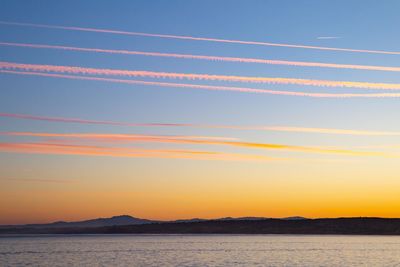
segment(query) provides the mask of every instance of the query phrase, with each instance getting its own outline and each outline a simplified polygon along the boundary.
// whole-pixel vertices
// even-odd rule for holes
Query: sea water
[[[394,236],[336,236],[306,235],[32,235],[26,236],[0,236],[0,266],[136,266],[400,266],[400,237]]]

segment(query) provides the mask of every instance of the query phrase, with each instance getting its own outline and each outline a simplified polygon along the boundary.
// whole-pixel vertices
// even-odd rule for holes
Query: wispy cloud
[[[31,154],[45,154],[68,155],[91,156],[123,157],[130,158],[152,158],[175,159],[211,160],[240,161],[270,161],[283,160],[280,158],[276,158],[260,155],[251,155],[235,153],[229,153],[191,150],[153,149],[132,148],[96,146],[88,145],[76,145],[50,142],[52,143],[43,142],[37,143],[20,143],[0,142],[0,152]]]
[[[141,51],[121,50],[117,50],[93,48],[88,48],[64,46],[37,44],[16,43],[0,42],[0,45],[8,46],[34,48],[49,49],[53,49],[84,52],[107,53],[113,54],[134,55],[158,57],[162,57],[186,59],[204,60],[213,61],[226,62],[249,63],[275,65],[281,65],[303,67],[335,68],[336,69],[349,69],[364,70],[381,71],[398,72],[400,71],[400,67],[399,67],[364,65],[344,64],[339,64],[315,62],[289,61],[283,60],[276,60],[253,58],[231,57],[213,56],[182,54],[170,53],[148,52]],[[321,39],[333,38],[335,37],[318,37]]]
[[[400,93],[364,93],[360,94],[356,93],[317,93],[286,91],[263,89],[258,89],[245,87],[223,86],[202,85],[196,84],[185,84],[179,83],[157,82],[152,81],[130,80],[99,77],[92,77],[50,73],[30,72],[6,70],[0,70],[0,73],[9,74],[36,76],[82,80],[98,81],[138,85],[154,86],[178,88],[187,88],[203,90],[220,91],[226,91],[246,93],[253,93],[277,95],[288,96],[313,97],[314,98],[396,98],[400,97]]]
[[[152,126],[161,127],[189,127],[192,125],[188,124],[166,123],[128,123],[108,121],[93,120],[89,120],[76,118],[66,118],[56,117],[40,116],[21,114],[4,113],[0,113],[0,117],[7,117],[21,119],[39,120],[43,121],[58,122],[71,123],[94,124],[104,125],[127,126],[132,126],[136,127],[141,126],[148,127]]]
[[[46,137],[78,138],[82,139],[103,141],[101,140],[112,141],[123,141],[146,142],[153,142],[176,143],[203,143],[225,141],[230,141],[237,140],[237,138],[227,137],[201,136],[192,136],[170,135],[150,135],[128,134],[114,134],[92,133],[48,133],[40,132],[42,133],[34,132],[0,132],[0,135],[19,136]]]
[[[212,145],[217,145],[238,147],[242,147],[252,149],[281,150],[285,151],[322,154],[334,154],[356,156],[385,156],[385,153],[365,151],[357,151],[339,148],[330,148],[310,146],[303,146],[269,143],[260,143],[236,141],[212,139],[206,139],[189,136],[173,136],[151,135],[121,134],[110,134],[88,133],[49,133],[27,132],[0,132],[0,135],[15,136],[46,137],[45,138],[51,137],[62,138],[74,138],[86,140],[91,140],[103,142],[113,142],[117,141],[134,142],[166,143],[181,144]]]
[[[227,129],[246,130],[269,131],[305,133],[327,134],[340,135],[365,136],[400,136],[400,132],[388,131],[374,131],[364,130],[344,129],[326,128],[304,127],[282,126],[250,126],[228,125],[180,123],[134,123],[98,120],[92,120],[76,118],[55,117],[8,113],[0,113],[0,117],[6,117],[11,118],[44,121],[66,123],[92,124],[99,125],[127,126],[130,127],[183,127],[206,128]],[[207,138],[221,138],[219,137],[204,137]]]
[[[103,29],[80,27],[61,26],[53,25],[25,23],[3,21],[0,21],[0,24],[6,25],[31,27],[77,31],[88,32],[106,33],[111,34],[125,35],[136,36],[151,37],[173,39],[196,41],[239,44],[278,47],[297,48],[319,50],[347,52],[368,53],[379,54],[383,54],[400,55],[400,52],[396,51],[373,50],[342,48],[326,47],[306,45],[292,44],[279,43],[265,42],[253,41],[235,40],[189,36],[147,33],[126,31]]]
[[[345,129],[323,128],[319,128],[301,127],[279,126],[264,126],[266,127],[261,127],[262,129],[267,130],[274,131],[291,132],[314,133],[344,135],[367,136],[400,136],[400,132],[380,131],[357,130],[349,129]]]
[[[74,183],[78,181],[76,180],[72,180],[54,179],[45,179],[27,178],[11,178],[7,179],[2,179],[4,180],[16,182],[23,182],[46,183],[59,183],[63,184],[68,183]]]
[[[337,36],[320,36],[315,39],[324,40],[339,39],[340,39],[343,37]]]
[[[381,83],[359,82],[345,81],[323,80],[304,79],[292,78],[259,77],[241,76],[219,75],[205,74],[183,73],[157,72],[152,71],[132,70],[104,69],[79,67],[73,66],[46,65],[34,64],[24,64],[8,62],[0,62],[0,69],[5,69],[40,72],[52,72],[76,74],[93,75],[123,76],[130,77],[161,78],[197,80],[217,81],[240,82],[244,82],[270,84],[289,84],[307,86],[330,87],[338,87],[353,88],[370,89],[393,90],[400,90],[400,84],[390,83]]]
[[[253,93],[277,95],[294,96],[321,98],[387,98],[400,97],[400,93],[370,93],[364,94],[352,93],[318,93],[300,92],[264,89],[259,89],[246,87],[226,86],[201,85],[197,84],[186,84],[178,83],[160,82],[136,80],[129,80],[109,78],[99,77],[92,77],[58,74],[18,71],[0,70],[0,73],[35,76],[36,76],[71,79],[80,80],[100,81],[117,83],[139,85],[154,86],[178,88],[186,88],[216,91],[228,91],[246,93]]]

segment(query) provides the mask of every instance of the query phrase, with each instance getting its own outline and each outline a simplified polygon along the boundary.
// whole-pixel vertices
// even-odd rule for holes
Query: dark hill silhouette
[[[344,218],[322,219],[259,219],[251,218],[251,220],[226,218],[226,219],[181,222],[157,222],[129,225],[121,225],[94,227],[42,227],[38,228],[30,227],[9,227],[0,229],[0,234],[319,234],[362,235],[400,235],[400,219],[378,218]]]
[[[144,224],[149,223],[153,223],[158,222],[150,220],[137,218],[127,215],[118,215],[120,216],[115,216],[108,218],[100,218],[81,221],[69,222],[60,221],[46,224],[37,224],[17,225],[13,226],[11,225],[5,226],[1,226],[1,228],[8,228],[12,227],[23,228],[65,228],[88,227],[97,227],[108,226],[129,225]]]
[[[71,222],[59,221],[51,223],[41,224],[12,225],[6,225],[0,226],[0,228],[11,228],[15,227],[22,228],[58,228],[81,227],[98,227],[107,226],[130,225],[135,225],[153,223],[161,223],[174,222],[179,223],[208,221],[208,219],[197,218],[187,219],[182,219],[171,221],[160,221],[154,220],[144,219],[133,217],[129,215],[120,215],[107,218],[99,218],[87,220]],[[226,217],[222,218],[214,219],[215,220],[258,220],[269,219],[271,218],[259,217],[240,217],[236,218],[232,217]],[[281,218],[285,220],[304,219],[306,218],[295,216],[293,217]]]

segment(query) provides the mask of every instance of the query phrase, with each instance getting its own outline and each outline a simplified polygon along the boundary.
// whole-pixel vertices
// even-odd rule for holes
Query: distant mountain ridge
[[[198,218],[186,219],[182,219],[170,221],[163,221],[144,219],[133,217],[129,215],[120,215],[107,218],[99,218],[80,221],[67,222],[63,221],[59,221],[51,223],[39,224],[13,225],[6,225],[0,226],[2,228],[16,227],[17,228],[56,228],[83,227],[87,228],[92,227],[118,226],[131,225],[139,225],[153,223],[186,223],[193,222],[216,221],[231,221],[241,220],[239,221],[248,220],[261,220],[270,219],[272,218],[260,217],[226,217],[214,219],[206,219]],[[281,218],[283,220],[301,220],[307,218],[296,216],[293,217]]]
[[[31,234],[286,234],[349,235],[395,235],[400,236],[400,218],[379,218],[367,217],[345,218],[304,219],[296,217],[273,219],[253,217],[235,218],[225,218],[210,220],[196,219],[172,221],[172,222],[142,220],[128,216],[117,216],[107,219],[98,219],[72,223],[58,222],[37,227],[19,226],[0,227],[0,235]],[[110,226],[92,226],[103,223],[114,224]],[[122,225],[115,225],[115,223],[122,223]],[[129,225],[123,225],[126,223],[130,223]]]
[[[118,215],[120,216],[115,216],[108,218],[99,218],[80,221],[68,222],[63,221],[59,221],[51,223],[43,224],[35,224],[17,225],[13,225],[1,226],[2,228],[7,227],[30,228],[58,228],[81,227],[98,227],[111,226],[132,225],[145,224],[150,223],[154,223],[158,221],[137,218],[127,215]]]

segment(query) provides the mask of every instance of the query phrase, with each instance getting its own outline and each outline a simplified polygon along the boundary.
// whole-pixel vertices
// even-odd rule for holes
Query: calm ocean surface
[[[400,266],[400,237],[390,236],[304,236],[282,235],[87,235],[73,236],[50,235],[46,236],[16,236],[0,237],[0,266],[137,266]]]

